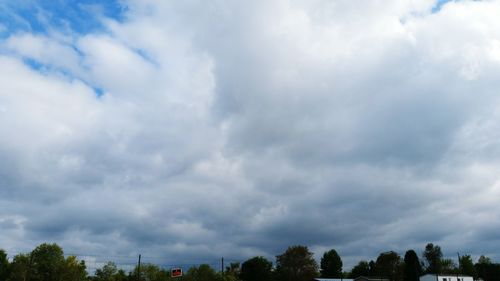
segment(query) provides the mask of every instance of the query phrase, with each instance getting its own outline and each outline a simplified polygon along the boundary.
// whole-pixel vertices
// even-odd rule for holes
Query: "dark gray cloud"
[[[49,35],[13,34],[1,41],[0,91],[0,240],[9,252],[25,251],[44,241],[58,241],[69,253],[165,257],[162,262],[213,260],[223,256],[242,260],[258,254],[272,258],[291,245],[306,244],[319,256],[329,248],[337,248],[348,268],[361,259],[372,259],[382,251],[394,250],[403,254],[410,247],[420,252],[428,241],[441,245],[447,255],[457,251],[499,259],[497,242],[498,154],[499,101],[496,94],[500,64],[499,24],[495,16],[500,8],[498,3],[459,1],[445,5],[438,13],[430,13],[435,1],[393,1],[383,10],[368,3],[362,10],[348,1],[287,1],[243,3],[191,1],[175,2],[127,1],[128,9],[122,22],[105,21],[106,31],[68,37],[56,31]],[[32,59],[48,68],[32,69],[24,60]],[[468,20],[480,22],[482,27],[457,24]],[[95,95],[95,88],[102,89],[102,96]]]

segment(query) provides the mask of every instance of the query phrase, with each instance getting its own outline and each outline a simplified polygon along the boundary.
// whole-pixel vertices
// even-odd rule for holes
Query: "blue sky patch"
[[[74,32],[83,34],[102,29],[102,24],[100,20],[102,16],[118,20],[122,20],[126,8],[120,1],[116,0],[102,1],[104,0],[82,0],[78,1],[64,0],[42,1],[29,0],[11,1],[0,0],[0,23],[4,26],[8,33],[13,33],[20,30],[35,33],[46,33],[48,30],[55,29],[62,32]]]
[[[449,2],[454,1],[452,0],[438,0],[436,4],[432,9],[432,13],[436,13],[440,11],[443,5],[444,5]]]

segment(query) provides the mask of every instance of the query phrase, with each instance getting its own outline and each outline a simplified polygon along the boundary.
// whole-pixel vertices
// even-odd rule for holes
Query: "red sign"
[[[182,275],[182,269],[180,268],[173,268],[175,269],[171,269],[171,277],[181,277]]]

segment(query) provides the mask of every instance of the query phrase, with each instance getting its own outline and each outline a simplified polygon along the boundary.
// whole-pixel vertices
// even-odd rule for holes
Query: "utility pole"
[[[222,256],[221,261],[221,272],[224,273],[224,259]]]
[[[141,259],[141,255],[140,253],[138,259],[137,274],[137,280],[140,281],[140,273]]]

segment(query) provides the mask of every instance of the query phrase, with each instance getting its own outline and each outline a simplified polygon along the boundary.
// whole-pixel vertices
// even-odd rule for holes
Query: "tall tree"
[[[443,255],[440,247],[431,243],[428,243],[425,248],[424,253],[423,251],[423,256],[426,262],[426,272],[428,273],[437,274],[441,273],[441,263]]]
[[[337,250],[332,249],[329,251],[325,252],[320,262],[320,267],[321,277],[326,278],[341,278],[343,277],[342,268],[343,264],[341,258],[336,251]]]
[[[461,274],[470,276],[477,277],[472,258],[470,255],[464,255],[459,258],[459,269]]]
[[[368,262],[366,261],[360,261],[358,264],[353,267],[350,274],[350,278],[356,278],[362,276],[368,277],[371,276],[370,271],[370,266]]]
[[[376,265],[374,261],[372,260],[370,260],[369,265],[369,272],[368,276],[372,276],[373,277],[377,275],[376,269]]]
[[[35,248],[31,253],[31,264],[32,274],[30,274],[30,281],[65,281],[62,279],[62,275],[64,268],[64,264],[65,260],[62,248],[55,244],[50,244],[44,243]]]
[[[9,273],[9,262],[7,258],[7,253],[2,249],[0,249],[0,281],[6,281],[8,277]]]
[[[241,267],[241,271],[240,276],[241,280],[246,281],[270,281],[272,278],[272,263],[265,258],[260,256],[249,259],[244,262]]]
[[[30,271],[30,259],[31,259],[29,254],[19,254],[15,256],[14,257],[12,262],[10,265],[10,272],[9,276],[8,281],[24,281],[28,280]]]
[[[405,253],[404,260],[404,280],[407,281],[419,281],[419,278],[423,271],[419,260],[418,256],[414,250],[409,250]]]
[[[318,276],[318,266],[316,262],[313,257],[313,255],[306,246],[299,246],[301,245],[289,247],[282,255],[277,256],[276,266],[277,275],[279,280],[284,281],[310,281],[314,278]]]
[[[402,272],[401,267],[402,263],[401,262],[401,258],[396,252],[391,251],[385,252],[380,254],[377,259],[375,263],[376,271],[379,276],[387,278],[390,280],[397,280],[401,279]]]

